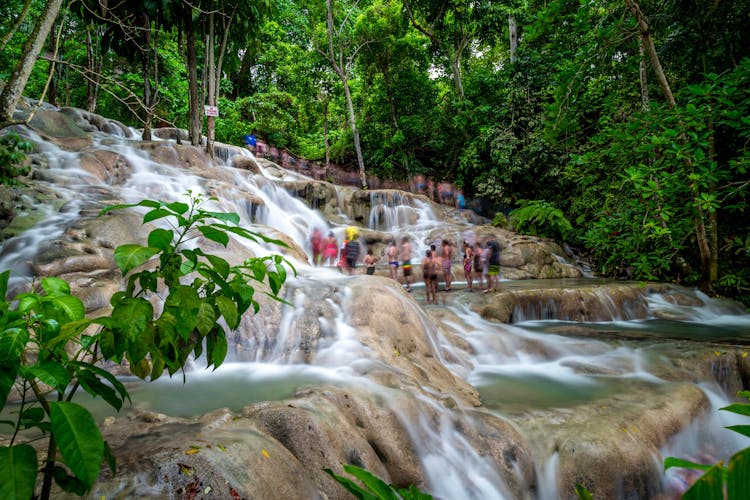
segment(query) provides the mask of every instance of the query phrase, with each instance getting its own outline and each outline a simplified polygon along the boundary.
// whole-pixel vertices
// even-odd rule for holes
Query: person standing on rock
[[[488,262],[488,278],[487,280],[488,284],[485,293],[492,291],[497,291],[500,267],[500,244],[495,240],[493,239],[487,242],[487,250],[489,251]]]
[[[464,241],[464,252],[463,265],[467,286],[465,290],[467,292],[473,292],[473,280],[472,273],[473,257],[473,253],[471,245],[466,241]]]
[[[435,259],[432,249],[428,249],[422,262],[423,277],[425,284],[426,304],[437,303],[436,296],[436,292],[437,272],[435,264]]]
[[[338,243],[333,232],[331,230],[323,243],[322,265],[327,265],[331,266],[335,265],[337,260],[338,254]]]
[[[397,272],[399,264],[398,257],[398,250],[395,239],[390,244],[387,251],[387,257],[391,278],[398,282],[398,277]]]
[[[363,259],[363,263],[366,268],[366,275],[373,275],[375,271],[375,264],[379,258],[373,255],[372,249],[368,248],[367,253]]]
[[[444,291],[448,292],[452,290],[451,286],[452,278],[452,268],[451,270],[452,262],[451,263],[452,255],[452,248],[449,239],[443,239],[442,244],[442,267],[444,275],[445,285]]]
[[[412,275],[411,262],[411,253],[412,253],[410,241],[407,237],[404,237],[401,244],[400,259],[402,261],[402,265],[404,280],[404,287],[406,288],[407,292],[411,292]]]

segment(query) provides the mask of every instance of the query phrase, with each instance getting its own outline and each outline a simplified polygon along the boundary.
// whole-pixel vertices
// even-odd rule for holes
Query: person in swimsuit
[[[402,265],[404,280],[405,281],[404,285],[407,291],[411,292],[412,275],[411,264],[411,245],[408,238],[404,237],[402,240],[400,256],[400,260],[404,263]]]
[[[473,257],[473,253],[471,245],[466,241],[464,241],[464,256],[463,265],[467,286],[465,290],[467,292],[473,292],[473,278],[472,273]]]
[[[312,263],[316,266],[320,265],[323,249],[323,235],[322,231],[318,228],[314,228],[312,232],[311,237]]]
[[[367,253],[363,259],[363,263],[366,267],[366,274],[373,275],[375,271],[375,264],[379,258],[373,255],[372,249],[368,248]]]
[[[335,265],[337,260],[338,254],[338,243],[335,237],[333,232],[329,232],[327,237],[323,243],[322,265],[327,265],[331,266]]]
[[[432,250],[427,250],[425,256],[422,262],[423,277],[425,284],[426,304],[437,303],[436,296],[436,289],[437,275]]]
[[[391,242],[387,251],[387,255],[391,278],[398,281],[397,269],[399,265],[398,258],[398,249],[395,241],[391,241]]]
[[[451,264],[452,248],[449,240],[445,239],[442,242],[442,264],[444,276],[445,284],[444,291],[451,291],[452,273],[451,268]]]

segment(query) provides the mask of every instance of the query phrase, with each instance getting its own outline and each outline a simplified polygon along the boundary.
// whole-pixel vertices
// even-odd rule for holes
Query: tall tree
[[[62,0],[49,0],[46,4],[44,10],[33,31],[27,40],[19,60],[13,73],[7,82],[0,96],[0,123],[11,121],[17,104],[21,97],[34,65],[49,34],[62,5]]]

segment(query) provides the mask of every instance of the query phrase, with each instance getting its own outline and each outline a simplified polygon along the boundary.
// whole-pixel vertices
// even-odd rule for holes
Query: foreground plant
[[[123,245],[114,250],[115,262],[127,280],[126,288],[111,297],[112,312],[108,317],[86,318],[83,302],[71,294],[68,282],[51,276],[33,284],[30,291],[7,301],[9,270],[0,274],[0,411],[11,396],[20,400],[13,420],[0,421],[11,428],[10,444],[0,447],[0,498],[25,499],[33,497],[41,458],[44,462],[41,498],[49,498],[53,479],[64,491],[82,495],[91,490],[105,459],[114,474],[116,463],[88,409],[72,401],[80,388],[118,410],[131,398],[122,383],[99,365],[103,361],[119,363],[126,359],[133,373],[143,379],[156,380],[166,371],[170,376],[183,368],[191,353],[197,359],[205,353],[207,366],[220,367],[227,353],[226,331],[221,320],[233,331],[251,306],[257,314],[259,307],[252,282],[269,289],[262,292],[276,300],[285,279],[287,261],[278,255],[247,259],[239,265],[230,265],[225,259],[185,245],[199,235],[226,246],[231,233],[242,238],[285,246],[280,242],[238,226],[239,215],[204,210],[202,197],[188,192],[189,203],[144,200],[136,204],[108,206],[101,213],[138,206],[150,209],[143,218],[143,223],[165,219],[172,229],[154,229],[148,236],[148,245]],[[41,436],[49,440],[45,457],[40,457],[29,443]],[[164,297],[161,308],[155,310],[151,300]]]
[[[360,500],[433,500],[432,496],[419,490],[413,485],[406,489],[387,484],[382,480],[365,469],[354,465],[344,465],[343,470],[360,481],[363,487],[346,477],[335,474],[332,470],[327,468],[322,469],[357,498]]]
[[[700,464],[679,458],[669,457],[664,462],[665,471],[671,467],[679,467],[706,471],[684,494],[682,498],[686,500],[724,500],[722,499],[737,500],[750,498],[750,446],[732,455],[726,467],[721,461],[715,464]],[[720,409],[746,416],[750,416],[750,404],[744,403],[735,403]],[[734,425],[726,428],[750,438],[750,425]],[[750,400],[750,391],[739,391],[738,396]]]

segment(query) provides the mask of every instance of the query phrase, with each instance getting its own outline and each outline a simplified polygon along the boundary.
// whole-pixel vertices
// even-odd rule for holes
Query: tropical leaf
[[[377,497],[360,486],[350,479],[336,474],[330,468],[325,468],[322,470],[332,477],[348,491],[354,495],[358,500],[378,500]]]
[[[344,471],[350,474],[358,479],[381,500],[400,500],[397,494],[392,487],[370,472],[360,467],[351,464],[343,466]]]
[[[170,210],[176,213],[181,215],[185,213],[189,210],[189,205],[185,203],[181,202],[173,202],[166,205],[166,207]]]
[[[172,230],[168,230],[159,228],[152,231],[151,232],[148,237],[148,246],[151,248],[156,248],[160,250],[164,250],[168,248],[172,242],[174,237],[174,233]]]
[[[730,459],[727,472],[727,500],[742,500],[750,498],[750,447],[742,450],[733,455]]]
[[[61,392],[63,392],[70,381],[70,376],[69,374],[63,365],[55,361],[41,361],[41,362],[28,368],[28,373],[39,379],[39,380]]]
[[[750,404],[736,403],[720,408],[720,410],[723,410],[746,416],[750,416]]]
[[[219,220],[226,222],[230,222],[236,224],[240,224],[240,219],[239,215],[233,212],[221,212],[201,211],[201,213],[213,218]]]
[[[665,471],[671,467],[686,468],[698,470],[702,470],[706,471],[712,468],[714,465],[709,465],[696,463],[683,459],[672,457],[667,457],[664,462],[664,469]]]
[[[0,302],[5,302],[6,300],[7,291],[10,273],[10,269],[0,273]]]
[[[229,241],[229,237],[227,236],[226,232],[215,227],[211,226],[202,226],[198,228],[201,233],[208,239],[216,242],[226,247]]]
[[[13,327],[0,332],[0,366],[17,364],[22,353],[29,339],[29,332],[24,328]]]
[[[750,425],[733,425],[731,426],[727,426],[726,428],[743,435],[747,437],[750,437]]]
[[[167,217],[173,216],[175,214],[171,211],[163,208],[157,208],[150,211],[145,214],[143,218],[143,223],[145,224],[152,221]]]
[[[235,329],[239,323],[239,319],[236,305],[230,298],[220,295],[216,297],[216,305],[230,328]]]
[[[114,254],[114,259],[116,264],[124,276],[131,270],[139,266],[147,261],[152,257],[157,254],[159,250],[157,248],[145,247],[138,245],[131,244],[129,245],[122,245],[116,248]]]
[[[207,335],[213,328],[216,321],[216,314],[213,306],[205,300],[202,300],[198,311],[196,327],[202,335]]]
[[[77,297],[72,295],[55,295],[43,298],[43,303],[47,306],[51,306],[54,310],[62,312],[66,320],[63,322],[82,320],[85,316],[85,306],[81,300]]]
[[[69,295],[70,293],[70,287],[67,281],[56,277],[47,277],[41,279],[41,286],[44,291],[47,295],[60,295],[58,294]]]
[[[77,478],[81,480],[88,491],[96,480],[101,466],[104,454],[104,441],[92,416],[87,409],[77,404],[69,402],[50,402],[50,413],[51,429],[66,464]]]
[[[723,472],[721,462],[707,469],[709,470],[695,481],[695,482],[683,495],[683,500],[724,500],[723,487]]]
[[[37,457],[34,448],[26,444],[11,446],[4,446],[0,447],[0,492],[0,498],[7,500],[27,500],[33,496],[37,473]]]

